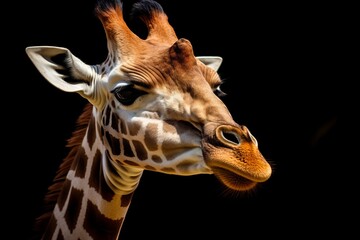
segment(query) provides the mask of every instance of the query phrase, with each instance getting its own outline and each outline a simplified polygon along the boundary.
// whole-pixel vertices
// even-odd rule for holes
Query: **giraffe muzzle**
[[[263,156],[259,150],[258,143],[256,139],[245,126],[208,124],[205,129],[205,136],[203,139],[203,149],[205,161],[219,180],[227,186],[232,189],[240,191],[244,190],[248,190],[252,188],[258,183],[266,181],[271,176],[272,170],[270,165]]]

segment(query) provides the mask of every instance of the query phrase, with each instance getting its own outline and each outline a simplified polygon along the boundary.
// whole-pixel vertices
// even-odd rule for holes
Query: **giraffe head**
[[[133,5],[133,15],[139,17],[149,30],[146,38],[141,38],[129,28],[123,18],[122,3],[110,1],[100,1],[96,9],[96,13],[103,25],[107,39],[108,57],[103,63],[96,65],[86,64],[65,48],[48,46],[27,47],[26,52],[41,74],[54,86],[64,91],[78,93],[93,105],[93,113],[96,129],[96,134],[101,140],[103,152],[119,171],[124,167],[139,170],[144,169],[178,175],[213,174],[224,184],[232,189],[241,191],[253,188],[257,183],[266,181],[271,176],[271,167],[259,151],[257,141],[247,128],[236,123],[231,116],[227,108],[219,97],[222,93],[220,89],[221,80],[217,72],[223,59],[219,57],[196,57],[190,42],[183,38],[178,38],[161,6],[156,1],[144,0]]]

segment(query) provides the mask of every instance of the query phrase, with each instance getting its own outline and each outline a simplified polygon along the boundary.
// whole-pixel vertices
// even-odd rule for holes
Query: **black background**
[[[159,173],[145,172],[133,200],[121,232],[122,239],[140,239],[141,235],[153,239],[185,238],[190,239],[219,236],[223,239],[251,237],[288,237],[330,236],[349,233],[348,229],[339,226],[345,221],[346,205],[338,203],[351,194],[341,191],[343,183],[336,173],[339,157],[338,134],[340,111],[338,96],[340,76],[336,58],[336,40],[341,33],[337,8],[329,3],[319,4],[287,1],[282,3],[221,1],[162,0],[161,3],[178,36],[189,39],[193,44],[195,55],[221,55],[224,60],[218,74],[225,80],[222,90],[228,94],[223,100],[238,123],[246,125],[258,140],[260,150],[273,166],[273,176],[255,191],[248,194],[230,194],[217,181],[214,176],[204,175],[185,177],[167,175]],[[74,93],[65,93],[52,86],[39,74],[25,53],[25,46],[48,45],[66,47],[87,64],[101,63],[107,56],[105,36],[99,20],[93,14],[95,1],[40,1],[14,2],[4,7],[8,15],[3,21],[3,38],[5,61],[11,64],[3,69],[5,86],[2,97],[3,108],[8,114],[3,118],[7,125],[4,130],[6,143],[3,157],[10,166],[4,167],[3,177],[11,175],[11,180],[5,180],[4,188],[11,196],[5,206],[5,212],[9,213],[8,229],[15,239],[27,239],[30,235],[31,225],[39,210],[44,196],[62,159],[67,153],[65,145],[75,126],[75,122],[87,100]],[[125,9],[130,6],[130,1],[125,1]]]

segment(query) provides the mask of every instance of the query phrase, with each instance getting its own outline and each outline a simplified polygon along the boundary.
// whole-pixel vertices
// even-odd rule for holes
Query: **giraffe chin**
[[[241,176],[226,169],[218,167],[213,167],[212,170],[217,179],[227,187],[233,190],[238,191],[247,191],[253,189],[257,184],[258,183],[251,180]]]

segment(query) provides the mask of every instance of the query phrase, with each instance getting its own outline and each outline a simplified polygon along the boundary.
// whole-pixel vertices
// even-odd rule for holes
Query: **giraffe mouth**
[[[236,191],[245,191],[249,190],[253,188],[258,184],[254,181],[244,177],[238,174],[226,169],[218,167],[213,167],[212,170],[217,179],[221,182],[226,186]]]

